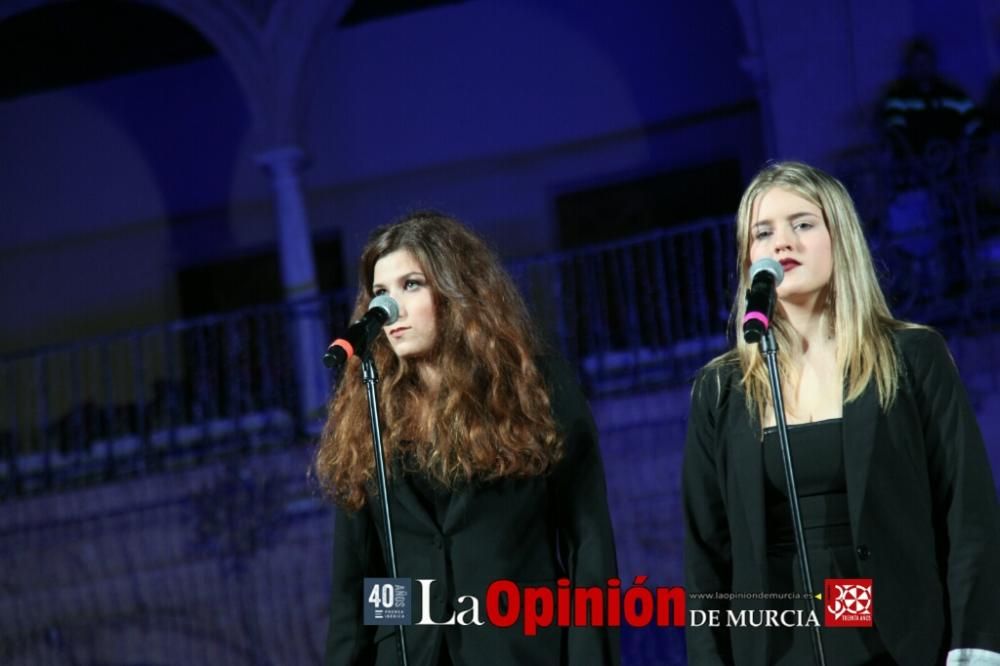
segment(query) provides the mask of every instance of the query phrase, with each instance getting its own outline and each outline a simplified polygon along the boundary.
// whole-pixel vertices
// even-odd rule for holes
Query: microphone
[[[771,258],[763,258],[754,262],[750,268],[750,278],[751,284],[746,294],[746,311],[742,324],[744,340],[748,343],[758,343],[769,328],[776,299],[776,289],[783,279],[784,272],[781,264]]]
[[[329,346],[323,357],[323,363],[327,368],[341,367],[348,359],[357,354],[364,354],[370,344],[379,334],[383,326],[395,323],[399,315],[399,307],[397,302],[388,295],[383,294],[372,299],[367,312],[356,322],[350,325],[344,337],[335,339]]]

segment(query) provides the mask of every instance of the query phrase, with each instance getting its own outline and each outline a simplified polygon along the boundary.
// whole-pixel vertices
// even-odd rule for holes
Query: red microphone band
[[[342,338],[338,338],[332,342],[330,346],[331,348],[335,346],[342,348],[346,353],[348,359],[354,356],[355,351],[353,346],[346,340]]]

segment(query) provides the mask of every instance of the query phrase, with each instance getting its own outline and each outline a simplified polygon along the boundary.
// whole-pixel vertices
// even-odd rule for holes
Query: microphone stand
[[[394,544],[383,451],[376,388],[378,381],[378,375],[370,353],[366,353],[362,360],[361,370],[368,400],[379,498],[385,536],[386,553],[391,577],[398,578],[397,565]],[[408,666],[407,652],[404,625],[400,624],[398,628],[398,654],[401,666]]]
[[[772,330],[769,326],[760,340],[760,348],[767,364],[777,428],[791,513],[795,542],[800,564],[800,571],[803,588],[809,597],[810,608],[814,599],[811,574],[803,529],[797,490],[788,438],[788,434],[777,362],[777,344]],[[817,666],[826,666],[819,625],[813,626],[811,631],[814,659]]]

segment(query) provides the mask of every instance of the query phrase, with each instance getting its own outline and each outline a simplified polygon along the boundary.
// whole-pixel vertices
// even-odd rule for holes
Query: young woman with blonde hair
[[[779,261],[785,270],[772,323],[779,348],[779,365],[800,505],[815,592],[822,592],[824,579],[872,579],[874,627],[822,629],[827,663],[929,665],[959,658],[993,659],[1000,650],[1000,514],[982,436],[944,339],[931,329],[893,319],[882,293],[854,205],[841,183],[821,170],[802,163],[787,162],[768,165],[751,181],[740,202],[736,225],[738,290],[733,319],[743,321],[749,265],[766,256]],[[695,379],[683,470],[686,587],[689,593],[720,593],[724,601],[690,597],[691,609],[739,611],[805,609],[801,601],[759,598],[760,593],[801,594],[798,564],[766,368],[758,348],[739,339],[733,349],[709,363]],[[731,626],[687,628],[688,656],[691,664],[813,664],[810,627],[767,628]],[[813,604],[819,623],[824,624],[824,600]]]
[[[555,588],[557,579],[567,578],[572,586],[604,585],[616,575],[615,551],[596,432],[588,407],[569,369],[539,347],[520,295],[498,260],[481,239],[451,218],[435,213],[418,213],[374,231],[361,256],[356,316],[362,315],[372,297],[386,293],[399,303],[399,319],[374,341],[372,355],[382,378],[378,386],[399,576],[414,578],[414,622],[425,602],[415,579],[433,579],[433,596],[427,602],[437,623],[469,607],[460,600],[467,595],[478,598],[482,620],[488,584],[499,579]],[[362,578],[388,575],[382,545],[385,541],[374,482],[374,460],[366,400],[356,361],[345,367],[315,461],[317,476],[338,505],[334,542],[334,577],[327,647],[327,664],[397,664],[395,627],[364,627]],[[449,664],[618,664],[617,634],[611,630],[583,627],[539,629],[537,636],[525,636],[521,627],[498,628],[487,623],[481,626],[411,626],[406,629],[410,666]]]

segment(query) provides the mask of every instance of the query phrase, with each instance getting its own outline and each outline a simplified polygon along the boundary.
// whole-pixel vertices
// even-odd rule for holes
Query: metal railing
[[[233,450],[291,443],[304,428],[298,407],[298,385],[295,379],[290,324],[299,307],[281,304],[180,321],[85,342],[36,350],[0,358],[0,496],[26,493],[173,467]],[[346,317],[354,298],[342,293],[323,298],[321,309],[325,323]]]
[[[549,255],[511,265],[511,274],[522,290],[542,327],[570,359],[578,365],[589,392],[600,394],[634,390],[638,387],[683,381],[710,356],[726,346],[725,329],[732,298],[735,246],[731,219],[709,219],[612,243]]]
[[[353,293],[325,295],[317,307],[281,304],[175,322],[109,337],[0,358],[0,498],[195,463],[211,455],[298,442],[309,428],[300,405],[292,327],[304,311],[319,319],[324,331],[337,330],[350,316]],[[708,358],[726,348],[726,324],[733,299],[735,243],[732,219],[705,220],[603,245],[550,254],[514,263],[509,269],[550,341],[575,363],[591,395],[609,395],[686,382]],[[858,166],[845,177],[869,226],[873,249],[897,316],[940,326],[950,332],[966,334],[995,329],[1000,311],[1000,207],[982,206],[982,192],[994,167],[1000,184],[1000,160],[982,161],[979,181],[939,171],[921,187],[899,191],[877,162]]]

